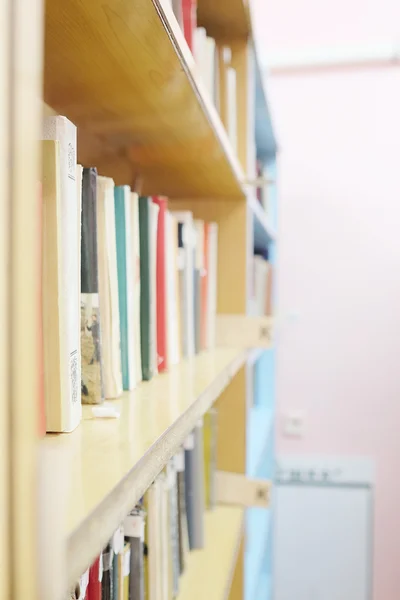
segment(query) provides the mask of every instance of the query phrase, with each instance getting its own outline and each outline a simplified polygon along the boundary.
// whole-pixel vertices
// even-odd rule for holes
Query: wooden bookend
[[[223,471],[217,471],[215,475],[216,497],[217,503],[240,506],[247,508],[252,507],[268,508],[270,504],[270,500],[271,482],[266,480],[258,479],[251,479],[242,474]]]
[[[273,319],[270,317],[253,317],[231,314],[217,314],[216,339],[217,346],[236,346],[250,348],[258,347],[269,348],[272,343],[272,331]]]

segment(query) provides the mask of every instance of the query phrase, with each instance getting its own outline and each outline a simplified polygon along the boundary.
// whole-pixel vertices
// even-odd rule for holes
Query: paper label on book
[[[124,530],[122,525],[114,532],[112,542],[113,550],[115,554],[118,554],[122,552],[124,545]]]
[[[105,553],[102,554],[102,559],[103,571],[107,571],[111,569],[112,564],[113,560],[113,556],[114,554],[112,548],[109,552]]]
[[[125,551],[124,555],[123,566],[123,573],[124,577],[125,577],[129,576],[130,572],[130,563],[131,549],[129,548]]]
[[[190,433],[185,440],[183,445],[185,450],[193,450],[195,446],[195,438],[193,433]]]
[[[139,514],[129,515],[125,518],[124,523],[124,532],[125,536],[130,537],[138,538],[144,541],[144,528],[145,524],[143,515]]]
[[[103,553],[100,554],[99,563],[99,572],[98,576],[99,582],[102,582],[103,574]]]
[[[86,594],[87,586],[88,588],[89,576],[89,569],[87,569],[83,575],[81,577],[79,582],[80,590],[80,599],[84,599]]]
[[[175,468],[176,472],[184,472],[185,468],[185,459],[184,450],[181,450],[176,454],[174,458]]]

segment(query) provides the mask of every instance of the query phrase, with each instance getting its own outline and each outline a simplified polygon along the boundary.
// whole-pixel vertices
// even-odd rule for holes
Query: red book
[[[163,197],[153,197],[153,202],[159,206],[157,237],[156,281],[157,292],[156,296],[157,312],[157,344],[158,366],[158,371],[163,373],[167,368],[167,300],[166,277],[166,253],[165,216],[167,208],[167,199]]]
[[[201,307],[200,330],[200,345],[202,350],[205,350],[207,345],[207,320],[208,304],[209,266],[209,224],[205,222],[204,227],[203,261],[204,269],[201,279]]]
[[[41,182],[38,182],[38,268],[38,292],[39,300],[38,329],[37,333],[38,345],[37,363],[38,367],[38,430],[41,437],[45,436],[46,430],[45,397],[44,396],[44,362],[43,339],[42,301],[42,222],[42,187]]]
[[[183,28],[184,35],[187,43],[191,51],[193,51],[193,33],[197,26],[197,0],[182,0],[182,6]]]
[[[102,592],[100,567],[100,557],[96,558],[89,570],[89,579],[88,586],[86,592],[86,600],[101,600],[102,596]]]

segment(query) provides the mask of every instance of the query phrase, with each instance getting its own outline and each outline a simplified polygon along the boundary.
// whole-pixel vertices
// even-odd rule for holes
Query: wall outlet
[[[304,411],[290,411],[284,415],[283,426],[283,434],[288,437],[302,437],[304,434]]]

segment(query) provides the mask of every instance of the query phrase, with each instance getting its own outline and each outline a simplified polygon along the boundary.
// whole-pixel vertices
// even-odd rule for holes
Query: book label
[[[183,445],[185,450],[193,450],[195,446],[195,438],[193,433],[190,433],[185,440]]]
[[[124,577],[126,577],[130,575],[130,563],[131,551],[129,547],[125,552],[124,554],[123,569],[123,573]]]
[[[124,523],[124,532],[125,536],[130,537],[138,538],[144,541],[144,531],[145,523],[143,514],[130,514],[125,518]]]
[[[123,551],[124,543],[124,530],[122,525],[114,532],[112,542],[113,550],[115,554],[119,554]]]
[[[89,580],[89,569],[87,569],[83,575],[81,577],[79,582],[80,590],[80,598],[85,598],[86,592],[88,586]]]
[[[174,458],[175,468],[176,472],[184,472],[185,468],[185,457],[184,450],[181,450],[176,454]]]

